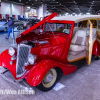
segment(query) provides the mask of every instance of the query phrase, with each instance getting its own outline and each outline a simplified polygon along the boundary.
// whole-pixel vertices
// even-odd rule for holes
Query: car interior
[[[83,20],[82,25],[80,25],[74,28],[73,35],[70,47],[68,55],[68,61],[71,62],[77,61],[82,59],[85,58],[86,58],[87,52],[85,51],[89,51],[89,41],[90,27],[91,26],[87,25],[87,21],[84,22]],[[92,25],[93,25],[92,30],[92,46],[97,36],[96,34],[97,30],[96,26],[97,26],[95,23],[94,25],[92,20]]]

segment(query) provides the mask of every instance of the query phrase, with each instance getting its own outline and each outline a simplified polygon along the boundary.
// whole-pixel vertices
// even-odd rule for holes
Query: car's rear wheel
[[[100,56],[98,54],[95,59],[98,60],[100,59]]]
[[[53,68],[49,70],[45,76],[42,82],[37,86],[36,87],[40,90],[45,92],[51,90],[53,88],[57,81],[59,76],[58,71],[58,69],[57,68]]]
[[[24,26],[22,25],[20,25],[20,30],[23,30],[24,28]]]
[[[6,26],[4,31],[6,32],[7,31],[7,27]]]

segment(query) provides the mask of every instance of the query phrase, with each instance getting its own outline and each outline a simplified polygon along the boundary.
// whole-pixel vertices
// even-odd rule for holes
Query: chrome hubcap
[[[45,77],[43,81],[45,83],[43,84],[47,84],[51,82],[53,78],[54,77],[52,72],[50,70],[46,76]]]

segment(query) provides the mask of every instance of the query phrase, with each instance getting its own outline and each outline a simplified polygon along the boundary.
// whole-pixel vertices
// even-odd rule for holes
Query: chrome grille
[[[19,44],[21,45],[18,45],[17,58],[16,72],[17,76],[20,77],[25,71],[25,63],[29,62],[28,61],[28,56],[30,52],[30,46],[23,44]]]

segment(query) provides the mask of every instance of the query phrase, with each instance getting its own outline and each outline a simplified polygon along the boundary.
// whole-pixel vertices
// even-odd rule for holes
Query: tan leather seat
[[[74,51],[80,51],[85,50],[86,36],[86,31],[82,30],[78,30],[78,32],[77,30],[73,38],[72,39],[71,43],[70,48],[69,50]]]

